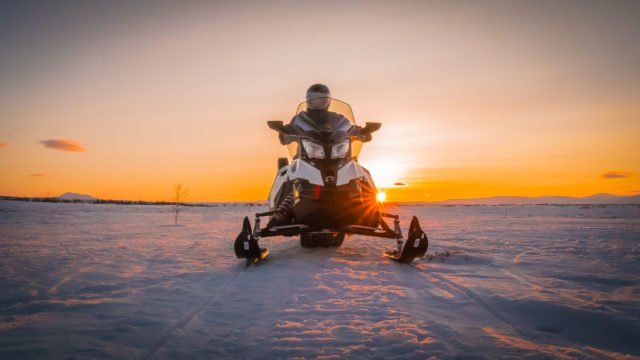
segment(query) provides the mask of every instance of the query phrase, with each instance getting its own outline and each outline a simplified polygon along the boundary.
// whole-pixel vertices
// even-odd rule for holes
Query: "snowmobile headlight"
[[[304,148],[309,158],[323,159],[325,158],[325,154],[324,149],[323,147],[311,141],[303,139],[302,142]]]
[[[346,157],[349,151],[350,141],[347,139],[345,139],[334,145],[333,145],[331,153],[331,158],[333,159],[337,159]]]

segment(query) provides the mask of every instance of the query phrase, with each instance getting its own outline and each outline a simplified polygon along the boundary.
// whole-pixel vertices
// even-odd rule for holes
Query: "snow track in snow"
[[[231,285],[245,270],[241,270],[236,273],[213,295],[204,303],[188,312],[183,316],[172,326],[165,331],[154,346],[148,349],[139,359],[149,359],[170,340],[172,335],[178,330],[188,325],[191,320],[209,305],[223,294]]]
[[[410,267],[421,273],[426,275],[431,278],[434,278],[456,289],[465,295],[477,304],[488,313],[507,325],[520,335],[525,336],[517,327],[517,326],[510,321],[504,317],[498,312],[492,309],[490,305],[483,300],[480,296],[467,287],[455,282],[448,279],[444,276],[437,274],[429,272],[418,267],[414,264],[409,264]]]

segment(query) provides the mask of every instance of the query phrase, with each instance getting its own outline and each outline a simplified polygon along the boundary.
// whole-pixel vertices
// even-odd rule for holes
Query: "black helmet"
[[[323,84],[318,83],[312,85],[307,89],[306,98],[307,104],[307,108],[311,110],[326,110],[329,106],[331,99],[331,93],[328,87]]]

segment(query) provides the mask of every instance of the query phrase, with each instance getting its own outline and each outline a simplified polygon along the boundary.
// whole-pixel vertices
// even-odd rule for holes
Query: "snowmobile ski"
[[[414,215],[409,228],[408,238],[403,247],[400,254],[397,250],[390,252],[385,252],[384,255],[393,260],[402,263],[410,263],[415,258],[424,256],[428,248],[428,240],[427,236],[421,228],[418,220]]]
[[[237,258],[245,258],[247,261],[247,265],[254,264],[264,259],[269,255],[268,250],[260,248],[258,244],[258,241],[252,232],[250,222],[248,217],[244,217],[242,230],[237,237],[234,244],[234,250]]]

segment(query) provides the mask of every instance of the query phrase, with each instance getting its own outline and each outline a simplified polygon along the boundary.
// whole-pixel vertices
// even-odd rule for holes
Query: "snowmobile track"
[[[440,275],[429,273],[422,269],[418,268],[415,264],[412,263],[407,265],[421,273],[446,283],[452,286],[460,291],[480,306],[487,312],[508,326],[516,332],[524,339],[528,341],[535,342],[537,339],[526,334],[519,329],[511,322],[495,311],[483,300],[474,292],[465,286],[458,284]],[[602,358],[602,354],[592,350],[587,347],[579,350],[578,349],[574,349],[586,357]],[[568,345],[557,344],[554,346],[566,346]]]
[[[157,342],[143,354],[138,358],[143,360],[149,359],[169,341],[176,330],[178,330],[186,326],[193,318],[204,310],[208,306],[226,292],[241,274],[245,272],[248,268],[243,263],[241,271],[236,272],[222,287],[220,287],[218,292],[210,297],[210,298],[201,305],[188,312],[179,319],[175,324],[165,331]]]
[[[510,321],[500,314],[495,311],[483,300],[474,292],[468,288],[462,285],[456,283],[452,281],[441,275],[433,274],[419,268],[413,264],[407,264],[412,268],[419,272],[443,282],[448,284],[463,293],[469,298],[476,303],[481,307],[487,312],[499,320],[503,323],[507,325],[515,331],[521,336],[525,337],[527,336]]]

